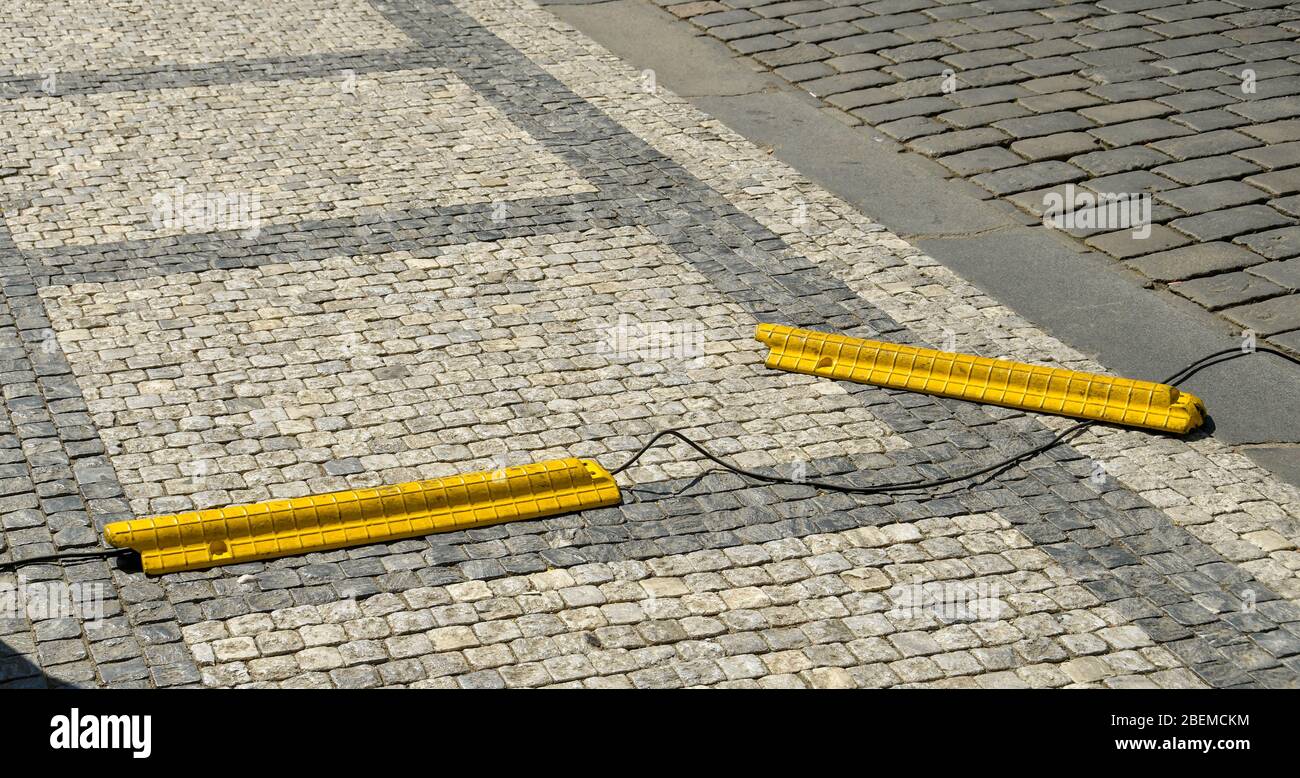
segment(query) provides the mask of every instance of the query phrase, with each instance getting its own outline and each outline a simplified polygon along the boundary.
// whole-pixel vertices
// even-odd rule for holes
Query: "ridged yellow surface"
[[[479,472],[423,481],[116,522],[105,526],[105,537],[111,545],[139,550],[146,573],[167,573],[352,546],[541,517],[618,504],[621,496],[612,476],[593,460],[570,458],[510,467],[498,472]]]
[[[1168,385],[848,337],[773,324],[759,324],[755,337],[771,349],[765,365],[778,369],[1008,407],[1141,427],[1182,434],[1202,425],[1205,407],[1199,398]]]

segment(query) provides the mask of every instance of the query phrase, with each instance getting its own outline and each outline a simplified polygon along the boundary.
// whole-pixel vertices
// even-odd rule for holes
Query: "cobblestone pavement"
[[[1063,0],[877,0],[653,0],[661,6],[824,101],[848,123],[861,124],[904,144],[910,152],[933,158],[980,197],[1004,198],[1032,216],[1044,217],[1049,193],[1151,195],[1151,233],[1065,221],[1064,230],[1157,283],[1300,354],[1300,75],[1300,5],[1285,0],[1103,0],[1094,3]]]
[[[140,515],[422,478],[570,454],[616,465],[656,429],[677,425],[743,465],[874,482],[952,474],[1049,438],[1068,421],[765,370],[752,326],[773,321],[1088,369],[1102,368],[1049,336],[525,0],[286,0],[272,29],[253,3],[135,3],[130,8],[67,0],[4,16],[0,30],[10,42],[0,120],[5,216],[0,226],[0,354],[5,406],[0,423],[0,559],[95,548],[104,522]],[[974,488],[863,498],[707,475],[684,446],[657,450],[623,476],[624,504],[574,515],[203,571],[148,578],[122,561],[27,566],[0,585],[101,593],[101,614],[7,611],[0,619],[0,685],[204,686],[1296,686],[1300,677],[1300,493],[1204,433],[1181,439],[1101,427]],[[104,42],[89,49],[51,41],[49,24]]]

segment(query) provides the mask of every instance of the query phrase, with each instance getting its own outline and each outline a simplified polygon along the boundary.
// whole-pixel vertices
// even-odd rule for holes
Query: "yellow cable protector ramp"
[[[1199,398],[1169,385],[854,338],[773,324],[759,324],[755,337],[771,348],[765,364],[770,368],[1002,406],[1147,428],[1182,434],[1202,425],[1205,407]]]
[[[463,474],[438,479],[117,522],[105,526],[105,537],[111,545],[139,550],[146,573],[160,574],[321,551],[535,518],[618,504],[622,498],[612,476],[593,460],[568,458],[506,468],[500,471]]]

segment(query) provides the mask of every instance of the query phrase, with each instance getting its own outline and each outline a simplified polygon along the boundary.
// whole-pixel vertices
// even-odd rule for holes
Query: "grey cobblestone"
[[[1177,212],[1153,212],[1157,226],[1169,226],[1200,242],[1237,237],[1247,246],[1297,213],[1268,199],[1300,192],[1297,117],[1300,113],[1300,81],[1293,58],[1297,49],[1292,9],[1245,9],[1239,4],[1179,0],[1128,7],[1045,4],[990,15],[985,3],[921,3],[901,14],[875,4],[806,10],[795,4],[723,0],[717,5],[787,24],[790,28],[769,34],[760,63],[825,61],[829,52],[871,51],[849,82],[871,87],[823,98],[924,156],[939,157],[952,176],[970,179],[1036,215],[1040,189],[1073,179],[1035,167],[1045,161],[1060,161],[1098,176],[1149,169],[1189,187],[1220,184],[1187,197],[1198,197],[1190,222]],[[1152,263],[1167,271],[1152,280],[1186,282],[1189,299],[1222,312],[1227,298],[1197,292],[1211,282],[1196,278],[1202,267],[1168,268],[1164,260],[1137,261],[1138,270]],[[1088,244],[1124,261],[1173,249],[1168,242],[1118,239]],[[1287,303],[1282,290],[1256,283],[1242,294],[1272,296]],[[945,67],[952,75],[950,87],[939,88]],[[655,0],[670,10],[695,6]],[[1223,287],[1240,286],[1236,277],[1224,279]],[[700,17],[680,14],[700,26]]]

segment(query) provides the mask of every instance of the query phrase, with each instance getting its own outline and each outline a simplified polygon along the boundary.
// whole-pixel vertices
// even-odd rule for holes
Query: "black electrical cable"
[[[134,550],[127,548],[113,548],[109,549],[95,549],[80,551],[71,551],[63,553],[31,557],[0,562],[0,572],[15,570],[19,567],[41,564],[73,562],[115,558],[132,552]]]
[[[875,494],[933,488],[966,481],[1003,469],[1048,450],[1097,422],[1088,420],[1070,426],[1048,441],[994,463],[960,475],[930,480],[921,479],[889,484],[859,486],[785,477],[744,469],[723,460],[677,429],[664,430],[657,433],[621,465],[609,472],[616,475],[630,467],[661,440],[670,436],[678,439],[726,471],[745,477],[769,483],[802,485],[831,491],[854,494]],[[1173,385],[1189,378],[1204,369],[1254,353],[1269,353],[1300,366],[1300,360],[1285,353],[1268,347],[1258,347],[1251,351],[1227,349],[1204,356],[1175,373],[1162,383]],[[132,549],[92,549],[0,562],[0,573],[30,565],[110,559],[131,553]]]
[[[1085,421],[1071,426],[1046,442],[1002,460],[970,472],[945,478],[928,480],[922,479],[877,485],[857,486],[810,479],[800,479],[758,472],[741,468],[720,458],[676,429],[664,430],[656,434],[624,464],[610,471],[611,475],[616,475],[635,463],[647,450],[666,437],[675,437],[721,468],[740,476],[769,483],[809,486],[826,490],[854,494],[875,494],[937,487],[968,480],[1015,463],[1049,449],[1095,422]]]
[[[1184,381],[1208,367],[1256,353],[1265,353],[1279,357],[1294,364],[1300,365],[1300,359],[1278,350],[1264,346],[1257,346],[1248,351],[1237,348],[1226,349],[1203,356],[1160,383],[1175,385]],[[1228,358],[1211,363],[1207,363],[1211,360],[1224,355]]]
[[[853,494],[876,494],[934,488],[970,480],[986,474],[1006,468],[1053,448],[1075,434],[1098,422],[1087,420],[1070,426],[1046,442],[1035,446],[993,463],[960,475],[928,480],[923,479],[885,484],[859,486],[817,480],[799,479],[748,470],[725,461],[685,435],[680,429],[669,429],[658,432],[622,464],[609,472],[613,475],[621,473],[640,459],[647,451],[664,438],[675,437],[709,460],[731,473],[763,482],[807,486],[830,491]],[[1300,366],[1300,360],[1285,353],[1268,347],[1257,347],[1252,350],[1228,349],[1206,355],[1177,371],[1161,383],[1174,385],[1187,379],[1204,369],[1255,353],[1268,353]]]

